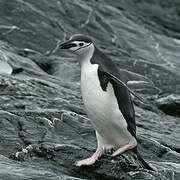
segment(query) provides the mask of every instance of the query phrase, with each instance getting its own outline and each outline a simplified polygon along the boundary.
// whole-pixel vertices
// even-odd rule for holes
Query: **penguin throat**
[[[89,62],[90,64],[90,61],[94,53],[95,48],[93,44],[92,44],[89,46],[82,52],[78,55],[78,59],[81,66],[82,66],[83,63],[85,63]]]

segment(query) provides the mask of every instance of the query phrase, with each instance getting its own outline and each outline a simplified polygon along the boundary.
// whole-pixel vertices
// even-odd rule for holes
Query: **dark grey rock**
[[[157,105],[159,108],[160,109],[167,114],[180,117],[180,97],[179,95],[171,94],[170,95],[163,97],[157,99],[156,101]]]
[[[95,179],[99,180],[114,179],[137,179],[178,180],[180,176],[180,142],[179,138],[180,126],[179,120],[180,64],[180,46],[179,15],[180,5],[179,0],[172,1],[168,0],[144,1],[133,0],[111,1],[70,1],[53,1],[45,0],[33,1],[1,0],[0,5],[0,60],[5,60],[13,69],[12,75],[0,74],[0,179],[6,180],[27,179],[35,180],[44,179],[53,180],[74,179]],[[90,35],[100,49],[116,62],[118,67],[141,75],[142,79],[147,79],[150,84],[130,84],[132,89],[140,96],[145,99],[145,104],[134,98],[136,112],[137,132],[140,152],[144,158],[156,171],[152,172],[142,168],[140,164],[136,161],[132,152],[127,152],[113,159],[108,151],[94,166],[78,168],[73,165],[78,160],[92,155],[96,148],[96,140],[93,128],[84,110],[80,90],[80,69],[75,57],[68,52],[60,50],[52,54],[58,41],[63,41],[76,32]]]

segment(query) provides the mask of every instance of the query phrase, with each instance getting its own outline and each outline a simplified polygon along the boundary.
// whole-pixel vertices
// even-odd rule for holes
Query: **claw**
[[[82,166],[88,166],[94,164],[102,155],[104,151],[103,149],[97,149],[95,153],[89,158],[83,160],[77,161],[75,165],[79,167]]]

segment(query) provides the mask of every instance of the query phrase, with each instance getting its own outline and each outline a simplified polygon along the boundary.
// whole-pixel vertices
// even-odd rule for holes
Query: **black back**
[[[133,105],[130,94],[127,88],[113,80],[109,74],[111,74],[125,83],[127,82],[123,73],[123,70],[122,73],[112,61],[111,59],[106,56],[100,51],[96,48],[93,56],[91,59],[91,63],[94,64],[98,64],[99,66],[98,70],[98,74],[100,82],[101,87],[103,91],[107,91],[106,90],[108,83],[111,83],[113,87],[114,91],[116,97],[118,102],[119,108],[125,119],[127,123],[127,128],[130,133],[135,137],[136,137],[136,133],[135,116],[134,106]]]

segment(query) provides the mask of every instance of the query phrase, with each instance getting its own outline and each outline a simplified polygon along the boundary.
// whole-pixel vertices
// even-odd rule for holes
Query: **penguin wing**
[[[117,71],[114,71],[114,73],[108,72],[108,69],[104,68],[102,67],[104,66],[99,65],[98,72],[100,83],[102,90],[106,91],[106,90],[108,83],[111,83],[113,87],[114,91],[118,104],[120,110],[127,123],[127,128],[130,133],[135,137],[136,137],[136,132],[135,117],[135,113],[133,104],[131,98],[130,91],[124,82],[120,79],[118,77]]]
[[[91,59],[91,63],[93,64],[97,64],[99,65],[98,72],[99,78],[103,80],[101,82],[100,80],[101,87],[104,89],[106,89],[107,84],[108,80],[107,76],[108,77],[113,80],[120,85],[126,87],[126,88],[128,91],[142,102],[145,104],[148,104],[148,102],[136,94],[128,87],[129,85],[131,86],[135,84],[135,81],[138,82],[138,86],[140,84],[146,84],[146,81],[149,85],[150,81],[150,80],[141,75],[122,69],[118,69],[116,65],[114,64],[110,58],[109,58],[96,48],[95,47],[95,51]],[[103,75],[107,74],[106,75],[106,76]]]
[[[117,79],[119,78],[114,75],[108,72],[104,73],[111,77],[111,79],[118,83],[119,84],[124,85],[122,86],[126,87],[129,92],[130,93],[136,97],[137,98],[144,103],[144,99],[143,99],[132,91],[128,86],[127,87],[129,80],[127,83],[127,86],[126,83],[119,79]]]
[[[126,83],[134,77],[134,76],[126,71],[124,74],[123,70],[119,70],[115,64],[114,64],[110,58],[109,58],[96,48],[95,49],[94,53],[91,59],[91,64],[98,64],[98,75],[101,87],[103,91],[107,91],[106,90],[108,83],[111,83],[113,87],[115,96],[117,100],[119,108],[121,112],[127,123],[127,128],[130,133],[135,137],[136,137],[136,133],[135,114],[134,108],[130,93],[137,97],[127,86]],[[142,102],[142,100],[140,97],[139,100],[140,98]]]

